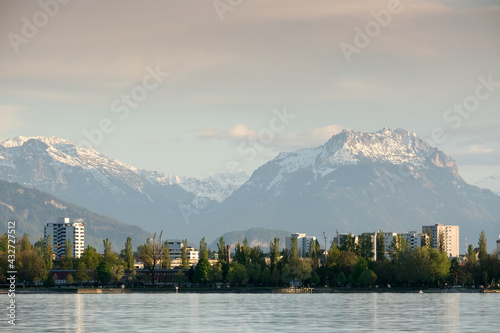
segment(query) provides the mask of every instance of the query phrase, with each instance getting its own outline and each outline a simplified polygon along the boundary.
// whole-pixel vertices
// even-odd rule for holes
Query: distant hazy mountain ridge
[[[492,176],[484,178],[476,182],[475,185],[478,187],[491,190],[494,193],[500,196],[500,175],[495,175],[497,176]]]

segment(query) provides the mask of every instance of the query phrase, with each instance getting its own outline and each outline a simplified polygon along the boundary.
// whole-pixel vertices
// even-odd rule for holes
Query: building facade
[[[285,242],[285,247],[290,250],[292,249],[292,238],[297,238],[297,242],[298,252],[300,257],[305,257],[309,251],[309,249],[311,242],[315,243],[316,241],[316,237],[314,236],[308,236],[305,234],[299,233],[295,233],[290,236],[291,237],[286,237]]]
[[[439,249],[441,245],[449,257],[459,257],[459,226],[446,225],[438,224],[428,226],[422,226],[422,234],[427,234],[429,238],[428,241],[430,246],[436,249]],[[444,244],[440,244],[440,239],[445,242]]]
[[[64,218],[59,218],[57,223],[48,223],[44,228],[44,239],[46,243],[49,234],[50,235],[54,256],[57,259],[64,257],[66,240],[70,241],[72,245],[72,256],[75,258],[80,258],[84,250],[84,223],[76,222],[71,223],[69,217],[62,217]]]
[[[496,242],[497,257],[500,259],[500,236],[499,234],[499,238]]]
[[[168,242],[171,260],[181,259],[182,250],[184,246],[183,242],[179,240],[172,240]],[[199,260],[199,254],[197,249],[196,249],[192,246],[188,245],[186,249],[187,249],[187,255],[190,261],[191,260]]]
[[[402,238],[406,241],[408,242],[410,249],[414,250],[417,247],[421,247],[423,243],[424,244],[428,244],[429,240],[427,234],[419,233],[416,231],[408,231],[410,232],[402,233]]]

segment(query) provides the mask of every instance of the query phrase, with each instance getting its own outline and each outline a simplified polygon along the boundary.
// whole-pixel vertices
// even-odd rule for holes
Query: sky
[[[0,140],[21,136],[55,136],[72,141],[134,166],[174,175],[204,178],[216,173],[236,169],[251,172],[281,152],[320,145],[344,129],[373,133],[385,127],[406,129],[417,134],[455,159],[463,178],[470,183],[491,175],[500,175],[500,2],[483,0],[429,1],[278,0],[152,1],[0,0]]]

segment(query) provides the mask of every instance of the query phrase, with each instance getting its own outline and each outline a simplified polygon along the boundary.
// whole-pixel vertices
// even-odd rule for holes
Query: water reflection
[[[415,293],[329,294],[182,294],[103,294],[99,295],[51,294],[18,295],[17,322],[16,331],[31,332],[161,332],[223,332],[227,331],[246,332],[262,332],[277,331],[296,332],[313,331],[317,332],[388,331],[452,332],[463,331],[478,331],[483,332],[496,331],[500,322],[494,311],[498,303],[498,294],[419,294]],[[0,297],[0,308],[6,308],[9,297]],[[7,323],[0,323],[2,333],[4,329]]]

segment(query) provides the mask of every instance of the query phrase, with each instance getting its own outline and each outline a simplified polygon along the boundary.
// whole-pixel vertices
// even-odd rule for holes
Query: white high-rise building
[[[47,241],[47,237],[50,235],[54,256],[57,259],[64,257],[65,249],[65,241],[67,240],[71,241],[72,247],[72,256],[75,258],[80,258],[84,250],[84,223],[75,222],[71,223],[68,217],[58,218],[58,223],[48,223],[44,228],[44,240]]]
[[[444,225],[440,224],[434,224],[436,225],[426,226],[422,226],[422,233],[425,234],[430,235],[429,241],[429,245],[436,249],[439,249],[439,243],[441,235],[444,242],[444,250],[448,255],[450,257],[459,257],[459,226]]]
[[[309,251],[309,249],[311,242],[316,242],[316,237],[314,236],[308,236],[305,234],[299,233],[295,233],[290,236],[291,237],[286,237],[285,242],[285,247],[290,250],[292,249],[292,238],[297,238],[297,242],[298,252],[300,257],[305,257],[306,255]]]
[[[499,238],[496,242],[497,256],[500,260],[500,236],[499,234]]]

